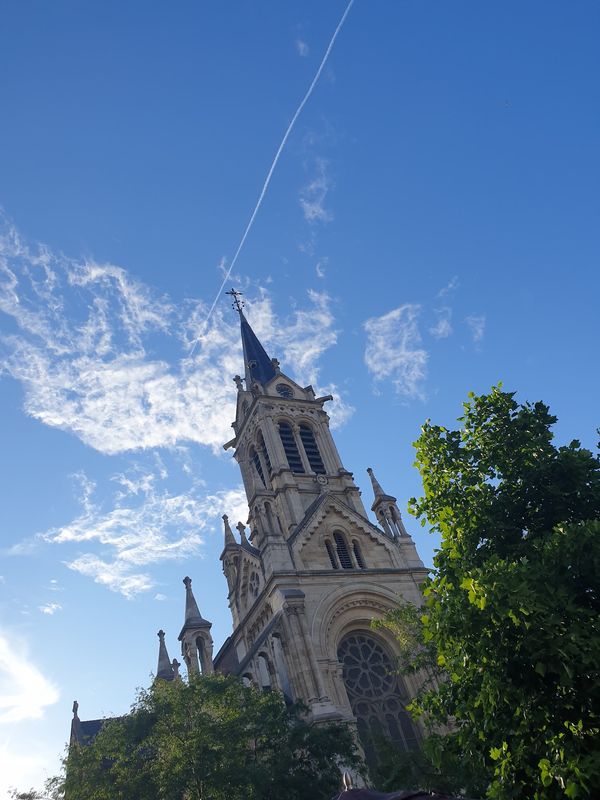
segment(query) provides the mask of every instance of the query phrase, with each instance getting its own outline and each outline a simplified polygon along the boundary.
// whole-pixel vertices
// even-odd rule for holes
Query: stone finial
[[[242,545],[249,542],[248,541],[246,535],[246,527],[241,521],[236,525],[236,529],[239,531]]]
[[[74,718],[78,718],[78,712],[79,704],[77,700],[74,700],[72,708],[72,710]]]
[[[236,374],[233,379],[236,385],[237,390],[241,392],[242,391],[244,391],[244,388],[241,376]]]
[[[276,374],[280,374],[281,370],[280,369],[280,363],[278,359],[276,358],[272,358],[271,361],[272,364]]]
[[[234,536],[230,526],[228,517],[225,513],[222,517],[224,524],[224,542],[225,548],[232,545],[237,546],[237,543]]]
[[[176,680],[180,679],[179,669],[181,665],[180,662],[178,662],[176,658],[173,658],[172,663],[172,667],[174,679]]]

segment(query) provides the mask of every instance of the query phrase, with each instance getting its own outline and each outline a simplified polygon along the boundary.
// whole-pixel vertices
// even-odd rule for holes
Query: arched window
[[[264,474],[260,458],[256,450],[252,447],[250,450],[250,458],[262,483],[263,486],[266,487],[266,483]]]
[[[339,568],[331,542],[325,541],[325,546],[333,569],[337,569]]]
[[[306,424],[300,424],[299,429],[300,436],[310,467],[315,474],[325,474],[326,472],[321,455],[318,448],[312,428]]]
[[[279,432],[289,466],[293,473],[303,473],[305,472],[297,446],[293,431],[289,423],[285,422],[279,422]]]
[[[263,434],[259,430],[257,438],[258,449],[262,454],[269,474],[273,473],[270,459],[264,440]]]
[[[365,565],[360,548],[359,542],[355,541],[353,543],[353,550],[356,562],[359,568],[364,569],[366,568]]]
[[[336,530],[333,535],[336,546],[338,559],[342,569],[352,569],[353,565],[351,557],[344,537],[342,533]]]
[[[345,636],[338,648],[338,658],[342,665],[344,682],[352,710],[357,719],[357,726],[368,762],[372,767],[377,765],[377,738],[383,735],[392,740],[400,749],[409,750],[417,748],[417,734],[410,717],[405,709],[407,695],[403,680],[397,673],[392,659],[379,641],[366,631],[357,631]]]

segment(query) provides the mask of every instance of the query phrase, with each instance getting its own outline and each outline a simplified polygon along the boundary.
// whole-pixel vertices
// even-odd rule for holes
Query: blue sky
[[[222,297],[206,330],[202,326],[249,219],[274,154],[346,7],[344,2],[78,3],[6,4],[0,34],[0,207],[0,484],[2,488],[0,590],[0,759],[6,764],[0,783],[29,787],[54,770],[69,729],[72,700],[78,698],[82,719],[125,711],[156,665],[158,628],[163,626],[172,658],[183,617],[183,576],[191,575],[202,614],[211,620],[217,648],[231,629],[220,562],[222,513],[239,520],[245,512],[238,471],[220,445],[230,437],[235,388],[231,377],[242,370],[236,316]],[[294,378],[336,395],[330,412],[340,453],[370,502],[367,466],[402,504],[421,490],[411,446],[424,419],[452,425],[469,390],[484,391],[500,379],[522,399],[545,400],[559,417],[556,439],[594,445],[598,415],[598,173],[598,4],[355,1],[312,96],[295,125],[229,282],[245,291],[249,318],[269,351]],[[436,542],[411,519],[404,519],[424,560],[430,564]]]

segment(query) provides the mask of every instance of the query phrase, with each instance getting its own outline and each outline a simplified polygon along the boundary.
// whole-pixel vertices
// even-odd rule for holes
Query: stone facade
[[[372,631],[369,624],[396,606],[399,597],[420,605],[420,585],[427,573],[404,526],[395,498],[385,493],[369,469],[375,497],[372,508],[379,525],[370,522],[352,474],[343,465],[330,430],[325,405],[332,397],[316,397],[312,387],[302,387],[280,371],[278,361],[269,359],[240,309],[246,378],[235,377],[238,393],[233,439],[223,447],[231,449],[241,471],[249,507],[249,520],[237,524],[238,537],[224,515],[224,548],[221,556],[234,630],[208,667],[206,654],[211,651],[210,624],[201,618],[187,582],[186,622],[180,637],[188,670],[214,670],[238,675],[264,688],[280,690],[287,698],[304,700],[315,722],[332,719],[356,723],[364,743],[372,733],[382,732],[406,747],[413,747],[418,736],[403,707],[416,689],[410,678],[404,680],[392,674],[396,642],[384,631]]]

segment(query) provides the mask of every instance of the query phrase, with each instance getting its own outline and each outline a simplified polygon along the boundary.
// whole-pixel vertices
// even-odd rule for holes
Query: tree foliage
[[[252,798],[268,800],[283,797],[297,799],[332,796],[340,786],[339,764],[358,766],[358,760],[351,732],[343,725],[310,726],[300,706],[286,706],[279,693],[262,692],[231,677],[211,676],[190,679],[189,683],[156,681],[150,690],[141,692],[130,714],[121,719],[107,722],[91,745],[72,748],[66,768],[65,793],[67,800],[187,800],[231,800]]]
[[[518,404],[512,395],[496,387],[487,396],[470,395],[457,431],[426,423],[415,446],[425,494],[410,504],[413,513],[441,535],[441,547],[435,558],[435,572],[424,586],[425,604],[420,615],[421,631],[404,616],[388,619],[418,640],[412,668],[442,669],[446,677],[425,688],[412,707],[437,734],[428,741],[425,752],[436,770],[462,762],[469,767],[460,778],[476,787],[480,777],[490,798],[534,798],[593,797],[600,793],[600,585],[600,461],[576,441],[556,448],[551,429],[556,420],[544,403]],[[441,736],[439,726],[451,723],[451,732]]]

